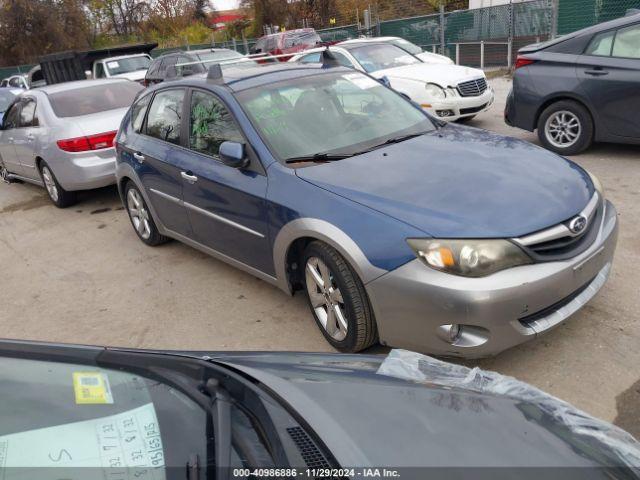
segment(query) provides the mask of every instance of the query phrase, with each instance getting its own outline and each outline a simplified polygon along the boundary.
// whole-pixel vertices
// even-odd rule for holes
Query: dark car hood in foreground
[[[297,175],[308,182],[398,219],[438,238],[466,238],[517,237],[555,225],[572,217],[585,207],[593,192],[593,185],[586,172],[573,163],[527,142],[468,127],[448,125],[438,131],[344,160],[297,169]]]
[[[296,410],[328,447],[342,466],[373,466],[404,467],[408,466],[505,467],[593,467],[599,460],[601,465],[616,464],[603,446],[581,437],[533,403],[507,397],[424,385],[376,373],[385,357],[368,355],[340,355],[293,353],[239,354],[214,355],[215,359],[254,377]]]

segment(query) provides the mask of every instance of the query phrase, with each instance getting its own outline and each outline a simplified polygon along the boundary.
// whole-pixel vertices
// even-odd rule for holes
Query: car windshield
[[[418,59],[413,56],[403,49],[391,44],[372,44],[349,48],[350,52],[360,64],[366,72],[373,72],[385,69],[421,63]]]
[[[114,81],[93,86],[66,90],[49,94],[48,96],[55,115],[60,118],[88,115],[111,110],[129,107],[137,95],[143,88],[140,84],[130,81]]]
[[[0,112],[2,112],[6,111],[17,95],[10,91],[6,90],[4,91],[0,91]]]
[[[399,38],[389,42],[405,50],[413,55],[416,55],[422,53],[422,48],[406,40]]]
[[[191,455],[197,455],[204,460],[207,456],[207,412],[184,394],[157,380],[116,370],[76,364],[3,357],[0,363],[0,381],[3,386],[0,396],[0,458],[2,467],[42,468],[47,467],[111,467],[125,469],[133,467],[151,469],[157,473],[150,478],[164,479],[162,467],[185,465]]]
[[[375,147],[395,138],[434,130],[435,126],[423,112],[397,94],[370,77],[358,72],[343,72],[337,73],[328,73],[297,78],[243,91],[237,94],[237,98],[276,156],[283,160],[323,153],[351,155]]]
[[[106,67],[106,68],[110,75],[116,75],[148,69],[152,59],[145,55],[140,55],[140,56],[120,58],[104,62]]]

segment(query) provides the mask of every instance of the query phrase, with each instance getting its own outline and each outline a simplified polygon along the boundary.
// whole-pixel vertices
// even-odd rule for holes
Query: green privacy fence
[[[399,36],[430,50],[439,50],[466,65],[490,65],[501,62],[506,63],[505,59],[515,54],[519,48],[527,44],[547,39],[553,36],[566,34],[588,26],[624,16],[628,9],[640,9],[640,0],[530,0],[523,2],[476,9],[457,11],[381,21],[367,32],[352,24],[316,30],[323,41],[333,42],[356,37],[363,33],[385,36]],[[239,39],[214,44],[213,46],[233,49],[247,55],[257,39]],[[153,50],[150,55],[156,57],[168,51],[177,49],[190,50],[209,48],[211,43]],[[26,73],[32,65],[0,68],[0,79],[18,73]],[[401,5],[404,0],[392,0]],[[442,45],[442,32],[445,41]],[[488,61],[481,62],[481,57]]]
[[[624,16],[627,10],[632,9],[640,9],[640,0],[560,0],[558,8],[558,34],[563,35],[592,25]]]

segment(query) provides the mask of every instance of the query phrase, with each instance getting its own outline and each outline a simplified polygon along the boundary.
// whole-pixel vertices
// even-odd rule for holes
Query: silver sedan
[[[76,202],[76,191],[98,188],[115,183],[115,152],[113,142],[121,121],[137,94],[143,87],[129,80],[84,80],[47,86],[22,93],[5,113],[0,132],[0,174],[5,181],[21,180],[45,187],[53,203],[61,209]]]

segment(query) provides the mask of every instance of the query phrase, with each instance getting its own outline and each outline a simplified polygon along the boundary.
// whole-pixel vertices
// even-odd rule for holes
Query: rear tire
[[[147,245],[152,246],[156,246],[168,241],[168,238],[160,234],[149,209],[139,189],[132,181],[128,181],[125,186],[124,193],[124,203],[134,230],[141,241]]]
[[[586,108],[577,102],[569,100],[563,100],[555,103],[546,108],[539,117],[537,128],[538,139],[545,148],[561,155],[575,155],[584,151],[592,144],[594,133],[594,125],[590,114]]]
[[[59,208],[65,208],[77,203],[77,194],[73,191],[67,191],[63,188],[60,185],[52,171],[46,162],[42,161],[40,165],[40,174],[44,184],[45,188],[50,199],[55,206]]]
[[[365,288],[360,279],[345,260],[335,249],[320,241],[314,241],[308,245],[303,254],[304,282],[310,308],[318,326],[328,342],[339,351],[349,353],[357,352],[366,348],[377,342],[378,334],[374,316]]]

